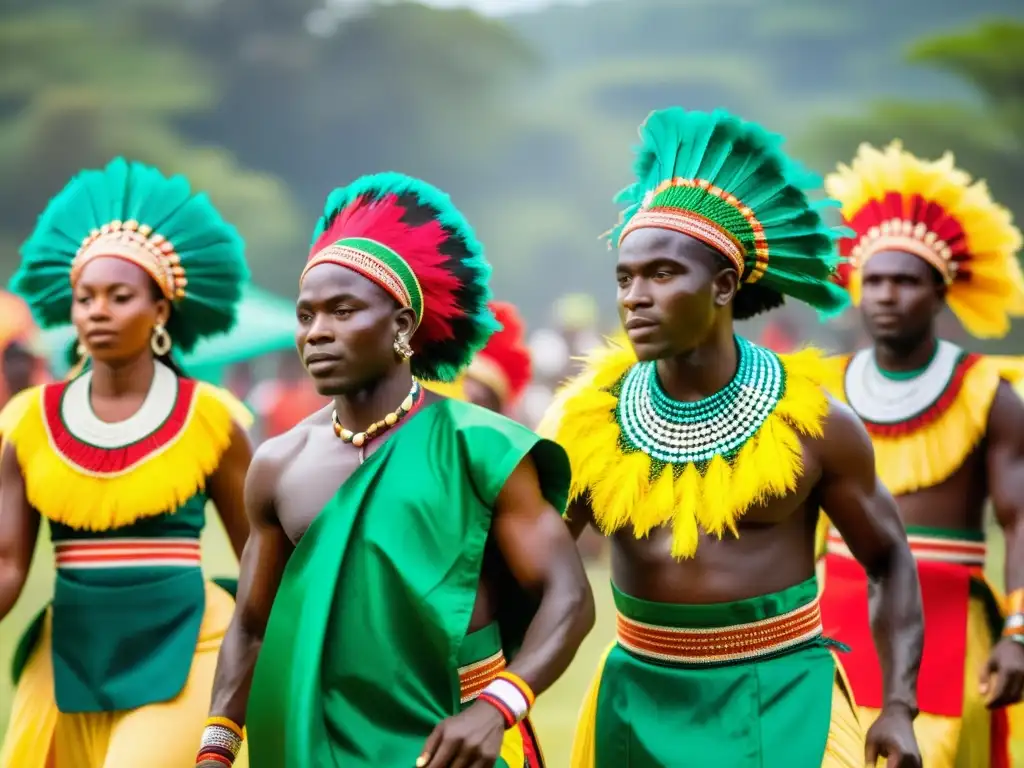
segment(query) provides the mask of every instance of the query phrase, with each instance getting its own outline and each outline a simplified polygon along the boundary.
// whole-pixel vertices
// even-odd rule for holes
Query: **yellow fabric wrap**
[[[830,405],[822,383],[827,370],[821,352],[811,349],[779,357],[786,374],[785,390],[777,406],[731,462],[716,456],[702,473],[691,463],[679,474],[667,468],[651,481],[651,457],[640,451],[625,453],[619,448],[620,428],[615,416],[617,398],[609,391],[637,361],[629,346],[614,341],[588,358],[583,373],[560,390],[537,431],[559,443],[568,453],[572,471],[571,499],[588,496],[597,524],[606,535],[630,525],[637,539],[645,536],[657,527],[671,525],[673,533],[672,554],[679,559],[695,554],[701,530],[720,537],[728,530],[737,534],[736,522],[749,508],[794,491],[803,468],[801,436],[821,437]]]
[[[0,755],[0,768],[108,768],[112,766],[144,765],[148,768],[179,768],[194,764],[209,709],[210,697],[218,654],[235,606],[231,596],[216,585],[208,583],[206,587],[206,607],[188,680],[180,694],[174,700],[149,705],[133,710],[93,713],[64,714],[59,711],[55,702],[51,647],[52,633],[52,616],[47,616],[41,637],[20,680],[12,702],[11,717]],[[245,768],[248,764],[248,749],[244,746],[233,768]]]
[[[28,500],[39,513],[50,520],[80,529],[100,531],[120,527],[176,509],[205,488],[208,477],[216,470],[240,419],[247,418],[248,411],[228,392],[203,382],[197,382],[193,403],[185,426],[163,449],[120,474],[92,474],[74,465],[51,446],[44,418],[41,386],[25,391],[25,401],[16,405],[20,412],[6,431],[6,438],[15,450],[25,482]],[[89,499],[91,503],[83,505],[81,499]]]
[[[984,768],[989,765],[992,752],[992,716],[979,689],[980,672],[993,646],[992,636],[984,602],[978,598],[972,598],[969,608],[967,630],[967,655],[964,667],[964,694],[963,715],[959,718],[922,713],[915,719],[914,727],[923,759],[925,768]],[[1011,753],[1011,765],[1020,765],[1024,755],[1017,743],[1024,731],[1024,705],[1020,704],[1007,708]],[[880,714],[878,710],[860,707],[861,718],[866,730]]]
[[[871,435],[878,477],[893,495],[897,496],[939,484],[956,472],[981,442],[987,431],[989,414],[1000,380],[1016,386],[1024,377],[1024,361],[1015,357],[984,356],[965,373],[960,391],[955,400],[937,419],[913,432],[895,437]],[[836,399],[846,403],[844,378],[849,356],[828,358],[830,370],[825,384]]]

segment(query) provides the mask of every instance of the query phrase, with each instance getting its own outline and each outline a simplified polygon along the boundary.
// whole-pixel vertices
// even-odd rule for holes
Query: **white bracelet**
[[[506,715],[507,725],[511,727],[523,720],[528,715],[530,708],[530,701],[521,689],[508,679],[498,677],[488,684],[480,695],[485,701],[490,699],[492,704],[496,701],[501,703],[509,711]]]

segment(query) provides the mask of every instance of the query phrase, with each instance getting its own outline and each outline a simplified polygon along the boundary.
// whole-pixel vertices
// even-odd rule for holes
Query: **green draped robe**
[[[446,400],[425,407],[367,458],[318,515],[294,551],[283,575],[255,672],[247,716],[251,768],[378,768],[414,765],[429,734],[440,721],[460,711],[458,659],[474,605],[495,502],[509,475],[528,454],[535,460],[544,497],[561,513],[567,500],[569,468],[563,449],[504,417],[468,403]],[[513,584],[500,593],[498,612],[505,654],[511,659],[535,610],[537,602],[523,594],[512,600]]]

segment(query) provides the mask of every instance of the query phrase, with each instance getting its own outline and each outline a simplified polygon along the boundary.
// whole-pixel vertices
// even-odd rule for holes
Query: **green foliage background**
[[[188,175],[211,195],[246,236],[257,281],[288,296],[307,247],[309,232],[327,192],[364,172],[395,169],[422,176],[446,189],[470,216],[490,250],[498,293],[521,304],[532,323],[545,322],[552,299],[568,287],[593,292],[611,312],[611,260],[598,236],[616,220],[611,195],[628,182],[635,128],[652,108],[675,104],[698,108],[726,106],[790,136],[795,151],[824,171],[851,154],[859,141],[902,137],[912,150],[933,154],[952,147],[970,171],[989,179],[996,194],[1023,216],[1024,124],[1024,12],[1011,0],[822,3],[815,0],[603,0],[587,6],[560,6],[498,19],[412,4],[352,0],[6,0],[0,17],[0,280],[14,270],[18,248],[43,205],[77,169],[123,153]]]

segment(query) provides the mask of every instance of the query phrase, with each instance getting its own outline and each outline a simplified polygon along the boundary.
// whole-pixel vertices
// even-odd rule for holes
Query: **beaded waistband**
[[[780,652],[814,639],[823,633],[818,601],[816,599],[790,612],[753,622],[717,628],[683,628],[652,625],[632,620],[619,612],[617,616],[617,638],[620,646],[638,656],[669,663],[702,665],[725,664],[757,659]]]
[[[506,661],[502,650],[498,650],[496,653],[482,660],[460,667],[458,671],[460,682],[460,700],[463,705],[476,698],[487,686],[491,682],[505,669]]]
[[[984,567],[987,548],[985,542],[947,536],[938,536],[908,532],[908,542],[915,560],[956,564],[972,567]],[[828,545],[828,553],[851,558],[852,554],[839,533],[834,528],[829,530]]]
[[[98,539],[57,541],[54,545],[56,566],[61,569],[85,569],[151,567],[165,567],[186,568],[201,567],[201,553],[199,540],[194,538],[125,538],[121,539]]]

